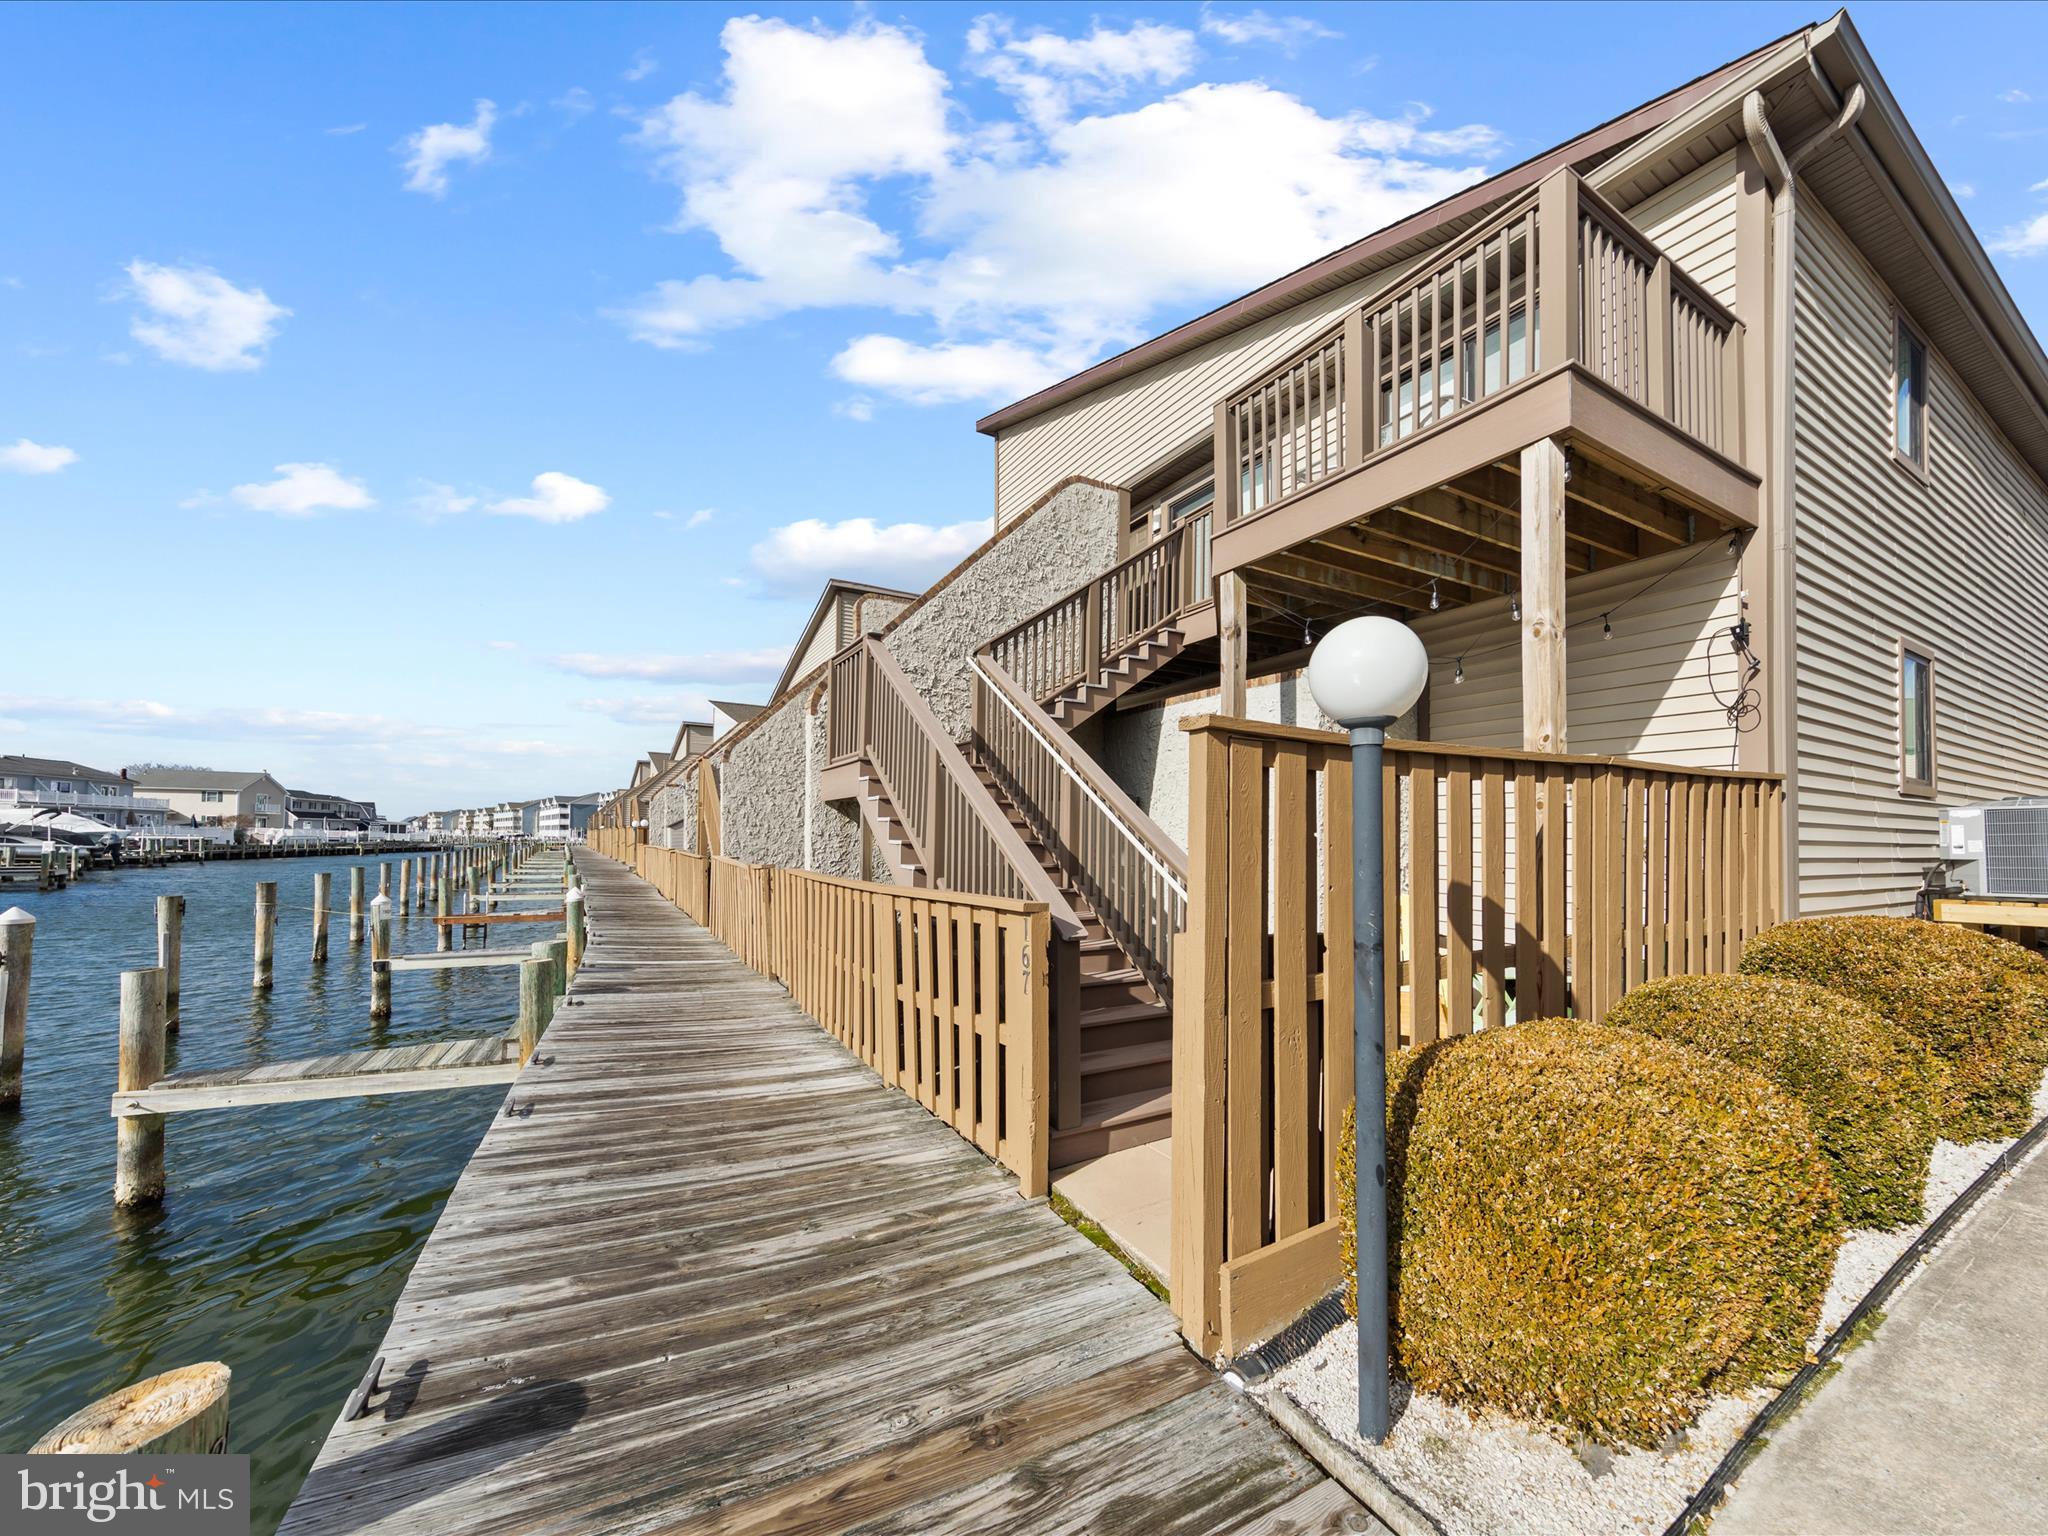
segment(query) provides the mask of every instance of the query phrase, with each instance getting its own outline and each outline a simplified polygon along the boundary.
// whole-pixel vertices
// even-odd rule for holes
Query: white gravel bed
[[[1255,1399],[1283,1394],[1317,1421],[1329,1435],[1435,1519],[1449,1536],[1659,1536],[1709,1476],[1774,1391],[1763,1387],[1711,1399],[1670,1450],[1590,1450],[1583,1460],[1562,1431],[1489,1410],[1473,1412],[1428,1394],[1410,1394],[1404,1383],[1395,1383],[1395,1427],[1385,1445],[1368,1445],[1355,1434],[1357,1371],[1355,1330],[1347,1326],[1332,1330],[1312,1350],[1251,1389]],[[1817,1347],[1923,1230],[2012,1143],[1988,1141],[1963,1145],[1942,1141],[1933,1149],[1924,1207],[1927,1220],[1912,1229],[1850,1232],[1842,1244],[1813,1342]],[[2037,1119],[2048,1117],[2048,1075],[2033,1099]]]

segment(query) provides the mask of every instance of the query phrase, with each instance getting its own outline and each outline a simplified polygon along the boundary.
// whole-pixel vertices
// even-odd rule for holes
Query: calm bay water
[[[232,1449],[252,1454],[255,1532],[274,1529],[346,1396],[367,1365],[414,1258],[505,1091],[501,1087],[186,1114],[167,1119],[167,1199],[159,1210],[128,1214],[112,1207],[114,1128],[107,1109],[115,1078],[119,971],[155,963],[155,897],[185,894],[181,1031],[171,1037],[170,1069],[229,1065],[507,1030],[516,1009],[516,968],[396,973],[392,1020],[368,1020],[369,945],[349,946],[342,913],[331,923],[329,963],[317,973],[309,962],[313,873],[332,871],[337,903],[345,908],[348,859],[298,858],[98,872],[63,893],[0,892],[0,909],[19,904],[37,918],[22,1110],[0,1113],[0,1449],[17,1452],[92,1398],[167,1368],[215,1358],[232,1366]],[[280,885],[275,988],[266,998],[250,990],[254,886],[266,878]],[[395,953],[432,949],[431,918],[410,913],[395,926]]]

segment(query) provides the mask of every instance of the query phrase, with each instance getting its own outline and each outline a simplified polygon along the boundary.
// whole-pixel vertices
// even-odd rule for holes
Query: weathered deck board
[[[459,1181],[400,1298],[383,1346],[385,1384],[361,1419],[336,1424],[281,1530],[294,1536],[368,1532],[884,1532],[1333,1532],[1377,1529],[1367,1515],[1178,1343],[1169,1311],[936,1119],[889,1089],[730,953],[612,861],[582,856],[594,936],[570,997]]]
[[[409,1045],[174,1073],[142,1088],[113,1094],[110,1112],[116,1117],[146,1113],[167,1114],[312,1100],[443,1090],[513,1082],[519,1072],[517,1042],[502,1035],[414,1043]]]

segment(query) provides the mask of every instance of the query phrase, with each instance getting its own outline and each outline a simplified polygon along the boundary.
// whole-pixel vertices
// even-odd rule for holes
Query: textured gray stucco
[[[994,545],[946,587],[905,618],[885,638],[883,643],[911,683],[919,689],[949,735],[957,737],[965,733],[971,718],[970,656],[979,645],[1036,613],[1115,562],[1120,500],[1117,493],[1078,483],[1063,490]]]
[[[649,817],[649,840],[652,845],[694,852],[696,848],[697,807],[696,769],[690,768],[656,795],[651,803]]]
[[[1186,848],[1188,817],[1188,740],[1179,723],[1184,719],[1217,711],[1217,693],[1180,698],[1161,706],[1109,713],[1104,728],[1102,760],[1115,781],[1154,822],[1182,848]],[[1316,707],[1304,675],[1297,674],[1251,684],[1247,690],[1247,717],[1252,719],[1327,731],[1337,729]],[[1414,739],[1417,715],[1412,711],[1389,729],[1390,738]]]
[[[969,658],[978,645],[1036,613],[1115,561],[1120,501],[1115,492],[1078,484],[1056,495],[890,632],[883,643],[952,737],[964,735],[972,715]],[[751,724],[744,736],[721,754],[720,803],[723,852],[731,858],[854,877],[860,864],[860,827],[857,809],[818,798],[818,776],[826,757],[824,700],[809,687],[794,688]],[[860,619],[871,630],[896,611],[893,599],[864,599]],[[887,878],[878,859],[868,877]]]

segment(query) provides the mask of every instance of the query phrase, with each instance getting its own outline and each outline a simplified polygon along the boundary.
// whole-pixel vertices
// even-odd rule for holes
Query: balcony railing
[[[15,788],[0,789],[0,805],[78,806],[97,811],[168,811],[169,801],[123,794],[103,794],[86,791],[31,790]]]
[[[1731,313],[1638,233],[1628,220],[1570,171],[1560,171],[1471,231],[1444,252],[1218,403],[1215,444],[1217,507],[1225,525],[1291,499],[1494,396],[1573,363],[1692,439],[1729,459],[1740,459],[1741,325]]]
[[[1174,620],[1210,601],[1210,513],[1206,511],[1182,520],[1160,538],[982,647],[1018,687],[1042,704],[1072,684],[1099,676],[1106,665]]]

